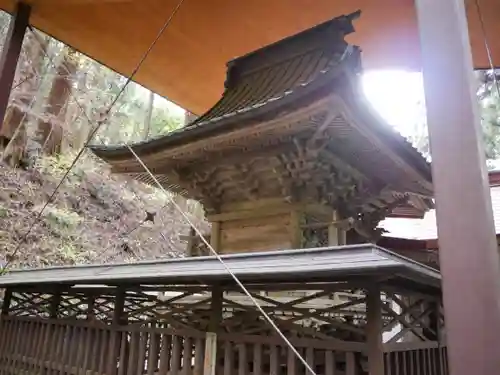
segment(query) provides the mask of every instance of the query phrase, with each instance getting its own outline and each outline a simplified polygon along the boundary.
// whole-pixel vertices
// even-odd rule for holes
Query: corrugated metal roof
[[[310,281],[319,279],[331,281],[343,281],[346,277],[389,274],[393,277],[420,284],[438,287],[440,282],[440,274],[433,269],[373,245],[354,245],[349,246],[312,249],[224,255],[225,264],[242,280],[248,282],[287,282]],[[195,257],[128,264],[75,266],[71,267],[57,267],[28,270],[14,270],[0,277],[0,286],[13,286],[53,284],[117,284],[122,282],[159,283],[210,283],[216,281],[231,281],[231,277],[221,263],[214,257]]]

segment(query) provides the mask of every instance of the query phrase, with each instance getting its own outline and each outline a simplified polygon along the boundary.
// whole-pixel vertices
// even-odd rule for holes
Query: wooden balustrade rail
[[[192,330],[181,330],[164,327],[160,324],[117,326],[106,325],[95,321],[71,320],[49,320],[38,318],[16,317],[0,317],[0,375],[55,374],[80,375],[136,375],[140,374],[203,375],[206,355],[206,333]],[[216,340],[215,375],[306,375],[305,367],[296,357],[293,352],[280,338],[263,336],[219,333]],[[298,338],[290,338],[291,342],[318,375],[361,375],[367,373],[366,347],[364,343]],[[446,349],[433,342],[413,343],[397,343],[384,346],[385,375],[448,375]]]

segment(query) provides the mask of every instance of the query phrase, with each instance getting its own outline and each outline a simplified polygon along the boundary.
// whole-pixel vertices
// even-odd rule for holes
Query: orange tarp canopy
[[[362,47],[364,67],[368,69],[402,69],[419,70],[420,65],[418,32],[414,3],[410,0],[185,0],[176,16],[136,76],[136,81],[196,114],[201,114],[215,103],[222,94],[227,61],[334,17],[361,9],[363,15],[355,23],[357,32],[349,37],[349,41]],[[130,74],[177,4],[178,0],[31,0],[33,7],[31,22],[34,26],[126,76]],[[483,36],[475,3],[471,0],[467,2],[473,56],[476,69],[489,67]],[[500,64],[500,46],[493,38],[500,34],[500,0],[481,0],[482,11],[494,61]],[[12,12],[14,0],[0,0],[0,8]]]

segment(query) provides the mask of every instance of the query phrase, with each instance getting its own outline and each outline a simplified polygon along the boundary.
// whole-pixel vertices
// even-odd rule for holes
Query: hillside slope
[[[79,163],[74,167],[54,198],[41,215],[40,220],[35,220],[42,207],[46,203],[70,162],[72,157],[42,158],[32,170],[14,169],[0,162],[0,262],[12,261],[12,267],[34,267],[71,264],[129,262],[141,259],[151,259],[183,256],[186,245],[180,239],[180,235],[188,233],[189,226],[161,191],[134,181],[110,174],[108,167],[91,155],[85,155]],[[195,202],[179,200],[184,209],[190,212],[191,219],[203,229],[207,229],[200,207]],[[144,221],[149,212],[154,215],[154,221]],[[30,225],[35,222],[31,232],[26,236]]]

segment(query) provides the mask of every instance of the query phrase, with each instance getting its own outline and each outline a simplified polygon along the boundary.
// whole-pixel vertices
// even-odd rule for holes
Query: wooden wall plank
[[[193,342],[191,338],[189,337],[184,337],[183,347],[182,366],[182,375],[192,375],[192,371],[193,369],[192,365],[193,355]]]
[[[146,353],[148,341],[148,332],[142,332],[140,333],[139,334],[139,342],[137,358],[137,365],[136,363],[137,373],[143,374],[142,373],[144,372],[145,368],[146,357]]]
[[[159,335],[153,332],[150,337],[149,349],[147,361],[147,375],[153,375],[156,371],[158,367],[159,344],[158,336]]]
[[[138,370],[138,362],[140,342],[140,332],[133,332],[130,336],[130,349],[128,354],[127,375],[136,375]]]
[[[203,375],[204,355],[205,350],[204,346],[204,342],[201,338],[197,338],[195,344],[195,349],[194,370],[194,375]]]
[[[297,359],[295,353],[289,348],[287,348],[287,375],[296,375],[297,373]],[[332,374],[328,374],[326,375],[330,375]]]
[[[270,375],[279,375],[279,357],[278,346],[274,345],[270,345]]]
[[[128,361],[127,354],[128,338],[129,336],[127,332],[121,332],[120,343],[119,360],[118,371],[118,375],[125,375],[127,372],[127,365]]]
[[[173,336],[172,337],[172,350],[171,357],[172,355],[170,374],[172,375],[176,375],[180,374],[182,357],[181,359],[182,353],[182,348],[181,339],[179,336],[175,335]]]
[[[100,340],[101,344],[101,348],[99,353],[98,372],[100,374],[104,374],[106,370],[107,360],[108,357],[114,357],[114,351],[110,344],[110,338],[111,332],[104,328],[101,332],[101,338]]]
[[[233,375],[233,369],[235,368],[234,361],[234,350],[233,343],[229,341],[225,341],[224,344],[224,360],[223,371],[223,375]]]
[[[262,344],[258,343],[254,343],[256,344],[253,344],[253,375],[262,375],[263,370],[262,369],[262,356],[263,352],[262,348]]]
[[[330,350],[326,350],[325,353],[325,375],[336,375],[336,366],[335,357],[334,353]]]
[[[247,345],[243,343],[242,343],[238,345],[238,375],[247,375],[248,369]]]
[[[161,338],[161,345],[160,360],[159,375],[166,375],[168,372],[170,368],[170,364],[171,336],[167,335],[168,334],[163,334]]]
[[[357,375],[356,372],[356,367],[355,356],[353,352],[346,352],[346,375]]]

